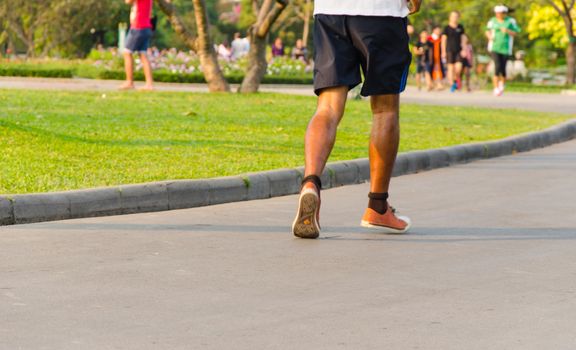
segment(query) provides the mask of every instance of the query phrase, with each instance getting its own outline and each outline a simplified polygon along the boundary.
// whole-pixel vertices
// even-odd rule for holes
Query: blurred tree
[[[267,70],[266,50],[267,44],[267,37],[271,30],[273,25],[287,5],[289,0],[252,0],[251,4],[255,20],[249,29],[250,49],[247,56],[248,62],[248,68],[238,92],[247,93],[257,92],[261,82]]]
[[[153,44],[160,48],[168,48],[189,49],[189,45],[185,41],[182,35],[176,33],[172,25],[171,18],[165,14],[165,13],[157,3],[155,14],[157,17],[157,26],[153,38]],[[185,26],[187,28],[191,31],[191,35],[196,36],[195,22],[193,12],[194,10],[192,1],[186,0],[171,0],[170,3],[173,7],[175,12],[179,14],[179,18]]]
[[[210,35],[208,12],[205,0],[193,0],[196,29],[196,33],[193,32],[183,20],[177,9],[170,0],[155,0],[162,11],[169,19],[175,32],[179,34],[190,49],[197,53],[199,57],[205,79],[211,92],[230,92],[230,87],[224,76],[218,61],[213,42]]]
[[[313,9],[314,5],[312,0],[293,0],[287,5],[286,9],[277,20],[278,24],[274,30],[275,31],[283,32],[288,28],[295,25],[301,26],[302,30],[297,31],[302,34],[301,39],[303,40],[304,46],[307,46],[310,34],[311,25],[311,21],[313,14]]]
[[[24,47],[28,57],[45,56],[49,54],[68,55],[77,55],[85,52],[93,44],[94,34],[101,32],[102,28],[109,27],[117,18],[122,4],[114,0],[53,0],[48,2],[40,0],[12,0],[0,2],[0,28],[4,27],[5,35]]]
[[[531,18],[529,23],[528,30],[531,39],[544,38],[548,39],[555,47],[565,49],[566,62],[567,66],[567,84],[571,85],[576,83],[576,78],[575,74],[576,66],[576,27],[574,23],[576,19],[576,10],[575,8],[576,0],[542,0],[541,4],[532,4],[531,9]]]
[[[253,0],[241,0],[241,10],[240,17],[238,23],[239,29],[244,31],[249,29],[252,24],[256,22],[256,17],[255,10],[253,6]]]

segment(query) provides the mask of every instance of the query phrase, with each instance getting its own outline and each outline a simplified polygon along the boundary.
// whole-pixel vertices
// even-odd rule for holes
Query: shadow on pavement
[[[374,231],[357,226],[352,227],[346,226],[329,226],[323,228],[321,239],[336,241],[389,241],[425,243],[437,243],[467,241],[495,241],[518,240],[567,240],[576,239],[576,228],[533,228],[511,227],[506,228],[486,227],[415,227],[410,234],[401,235],[380,234]],[[153,224],[131,223],[42,223],[23,226],[13,226],[12,229],[33,230],[44,230],[87,231],[101,231],[112,232],[116,231],[145,232],[158,232],[201,233],[209,232],[220,233],[256,233],[285,234],[290,237],[290,227],[286,225],[227,225],[219,224],[215,225],[205,224]]]

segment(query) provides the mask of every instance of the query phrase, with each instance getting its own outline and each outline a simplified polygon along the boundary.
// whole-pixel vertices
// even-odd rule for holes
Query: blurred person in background
[[[300,60],[305,63],[308,64],[308,52],[307,48],[303,45],[303,41],[302,39],[298,39],[295,46],[292,51],[292,58],[295,59]]]
[[[219,58],[229,61],[231,60],[232,52],[230,46],[226,40],[221,43],[221,44],[217,46],[216,50],[218,54]]]
[[[431,44],[428,39],[429,39],[429,35],[427,31],[422,31],[419,36],[419,41],[415,45],[413,49],[413,53],[415,58],[416,66],[416,81],[418,90],[421,90],[422,84],[422,78],[424,78],[426,83],[427,90],[429,91],[433,89],[432,78],[431,79],[430,68],[431,60],[430,56],[431,52]]]
[[[443,90],[444,88],[443,82],[445,74],[444,67],[444,61],[442,58],[442,40],[441,38],[442,30],[439,26],[435,26],[433,30],[432,34],[429,38],[430,46],[429,48],[430,52],[430,57],[431,61],[429,69],[430,69],[430,74],[432,78],[434,87],[437,90]]]
[[[239,34],[238,32],[234,34],[234,38],[231,44],[231,61],[235,61],[247,55],[249,51],[250,46],[249,39],[247,38],[242,38],[240,32]]]
[[[472,70],[475,64],[474,57],[474,52],[473,47],[469,40],[467,40],[465,45],[462,51],[462,61],[463,71],[462,71],[465,82],[466,90],[471,93],[471,82],[470,84],[471,74]]]
[[[283,43],[281,38],[276,38],[272,47],[272,57],[280,57],[285,55],[285,51]]]
[[[450,84],[450,91],[454,92],[459,89],[461,84],[463,47],[467,44],[464,27],[460,22],[460,13],[457,11],[452,11],[449,16],[449,24],[444,29],[442,36],[442,59],[446,62],[448,83]]]
[[[488,50],[491,54],[495,69],[493,79],[493,92],[495,96],[500,96],[504,93],[507,73],[506,69],[508,58],[512,55],[513,49],[514,37],[520,32],[520,28],[514,18],[508,16],[509,9],[503,5],[497,5],[494,9],[495,15],[487,24],[485,33],[488,40]]]
[[[130,14],[130,29],[127,37],[123,55],[124,56],[126,80],[120,87],[121,90],[128,90],[134,88],[134,61],[132,56],[135,52],[139,54],[145,77],[145,85],[139,90],[153,90],[153,78],[151,65],[147,53],[152,35],[152,12],[153,0],[125,0],[125,3],[132,6]]]

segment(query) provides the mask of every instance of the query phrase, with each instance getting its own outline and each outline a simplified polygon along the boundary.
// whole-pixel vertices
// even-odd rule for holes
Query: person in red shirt
[[[134,89],[133,69],[134,63],[132,54],[137,53],[140,55],[146,82],[144,87],[140,88],[142,90],[152,90],[153,86],[152,69],[147,54],[147,52],[152,34],[152,23],[151,18],[152,12],[153,0],[125,0],[126,4],[132,5],[130,17],[130,29],[126,39],[124,54],[126,82],[119,88],[123,90]]]

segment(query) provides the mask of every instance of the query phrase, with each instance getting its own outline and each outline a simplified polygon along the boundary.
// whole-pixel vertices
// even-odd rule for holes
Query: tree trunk
[[[571,39],[566,50],[567,73],[567,84],[572,85],[576,84],[576,78],[575,74],[576,64],[576,37],[571,37]]]
[[[266,39],[270,31],[272,26],[280,14],[286,7],[288,0],[266,0],[258,10],[256,23],[250,29],[250,50],[247,58],[249,67],[238,91],[241,93],[252,93],[257,92],[267,69],[266,54]]]
[[[576,53],[576,37],[573,30],[574,26],[574,22],[571,14],[576,2],[573,0],[569,2],[565,0],[562,0],[559,5],[553,0],[547,0],[547,3],[555,9],[564,21],[565,27],[569,42],[566,50],[567,72],[567,79],[566,81],[567,85],[572,85],[576,83],[575,79],[576,59],[575,57]]]
[[[180,36],[185,43],[192,51],[197,52],[197,47],[196,39],[190,30],[186,26],[182,20],[178,15],[174,6],[169,0],[155,0],[155,1],[162,11],[168,18],[174,31]]]
[[[310,28],[311,10],[312,9],[311,5],[310,0],[306,0],[306,4],[305,5],[306,7],[304,11],[304,16],[303,39],[302,37],[304,47],[307,47],[308,43],[309,33]]]
[[[262,80],[266,73],[267,69],[266,51],[267,43],[266,38],[262,38],[255,34],[255,30],[250,33],[250,49],[247,58],[249,64],[245,76],[239,89],[239,93],[253,93],[258,92],[259,87]]]
[[[35,42],[33,38],[28,38],[28,39],[24,41],[25,47],[26,45],[27,57],[35,57],[36,53]]]
[[[193,0],[197,30],[198,31],[197,46],[199,57],[203,72],[209,88],[210,92],[230,92],[230,87],[224,76],[219,64],[215,49],[209,33],[208,15],[204,0]]]
[[[198,54],[204,75],[206,81],[210,92],[229,92],[230,88],[220,68],[211,38],[209,34],[209,26],[206,7],[204,0],[193,0],[198,37],[196,38],[178,15],[174,6],[170,0],[154,0],[169,19],[172,26],[175,31],[184,41],[190,49]]]

